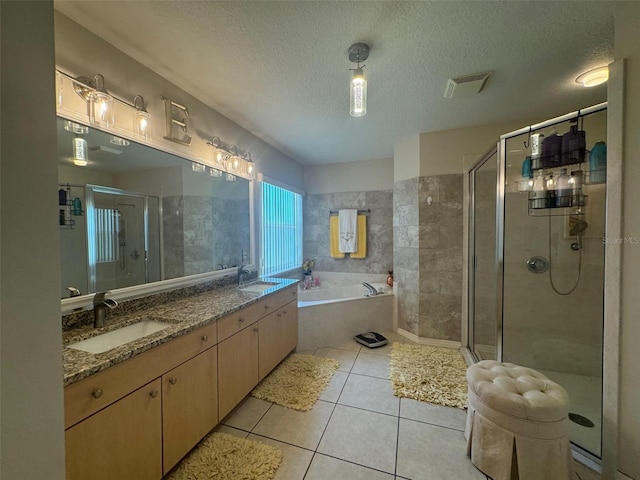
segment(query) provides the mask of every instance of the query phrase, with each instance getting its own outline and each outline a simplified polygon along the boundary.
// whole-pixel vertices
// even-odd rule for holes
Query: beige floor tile
[[[340,364],[338,370],[345,372],[350,372],[358,354],[357,351],[333,348],[325,347],[318,349],[314,355],[321,356],[327,358],[331,358],[337,360]]]
[[[275,447],[281,450],[283,454],[283,458],[282,462],[278,468],[275,475],[274,480],[304,480],[306,472],[313,457],[314,453],[311,451],[257,435],[252,434],[247,437],[255,441]]]
[[[311,411],[301,412],[274,404],[251,432],[276,440],[312,450],[316,449],[333,410],[334,404],[318,400]]]
[[[363,350],[358,355],[351,371],[353,373],[372,376],[384,379],[389,379],[389,367],[390,357],[387,355],[377,355],[368,353]]]
[[[389,380],[367,376],[352,374],[351,373],[339,398],[338,403],[342,405],[350,406],[385,414],[397,416],[399,412],[400,399],[394,395],[390,386]]]
[[[219,424],[214,430],[214,431],[228,434],[243,438],[247,437],[249,434],[247,431],[241,430],[234,428],[221,424]]]
[[[337,405],[318,448],[318,452],[361,465],[389,473],[394,473],[395,468],[396,446],[398,418],[391,416],[350,407]]]
[[[438,405],[407,398],[400,398],[400,417],[408,419],[440,426],[454,429],[464,431],[466,419],[466,410]]]
[[[486,480],[486,476],[476,469],[466,455],[466,443],[462,432],[450,429],[404,419],[400,419],[397,456],[397,475],[411,480],[433,479]]]
[[[349,374],[345,372],[336,371],[333,376],[329,384],[322,393],[319,399],[330,402],[335,403],[337,402]]]
[[[394,476],[390,474],[385,473],[330,457],[320,454],[316,454],[313,459],[305,480],[325,480],[329,479],[334,480],[393,480]]]
[[[229,426],[243,430],[250,431],[255,427],[258,422],[272,405],[272,403],[253,397],[249,395],[231,412],[223,419],[222,423]]]

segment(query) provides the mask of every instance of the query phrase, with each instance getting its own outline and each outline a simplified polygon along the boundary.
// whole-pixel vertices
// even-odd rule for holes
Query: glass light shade
[[[230,173],[227,173],[225,179],[227,181],[231,182],[235,182],[236,180],[236,176]]]
[[[222,171],[214,168],[210,168],[210,176],[215,177],[221,177],[223,173]]]
[[[192,171],[197,172],[205,172],[206,168],[205,165],[194,162],[192,162]]]
[[[147,111],[143,110],[137,110],[135,118],[135,123],[134,128],[137,135],[144,138],[150,138],[150,127],[149,123],[150,115]]]
[[[74,165],[79,166],[86,166],[88,163],[88,147],[87,142],[83,137],[76,136],[73,140],[73,161]]]
[[[246,164],[246,172],[249,177],[253,179],[254,177],[254,162],[249,160]]]
[[[113,125],[114,121],[113,113],[114,107],[113,108],[114,99],[109,94],[99,91],[95,91],[90,94],[88,101],[89,103],[89,111],[91,123],[98,126],[107,127]]]
[[[576,78],[576,82],[587,88],[592,87],[599,85],[608,81],[609,74],[608,67],[599,67],[586,72]]]
[[[364,116],[366,114],[367,104],[367,83],[364,77],[362,68],[356,68],[354,71],[350,86],[350,115],[356,117]]]

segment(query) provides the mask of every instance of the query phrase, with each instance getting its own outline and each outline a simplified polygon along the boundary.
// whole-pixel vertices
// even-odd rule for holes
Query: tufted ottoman
[[[466,373],[468,388],[468,408],[465,433],[467,441],[467,454],[478,469],[495,480],[570,480],[573,472],[572,456],[568,436],[568,416],[569,400],[566,391],[560,386],[533,369],[485,359],[469,367]]]

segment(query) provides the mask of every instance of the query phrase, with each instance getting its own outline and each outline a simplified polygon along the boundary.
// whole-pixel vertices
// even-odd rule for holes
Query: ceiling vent
[[[448,79],[444,94],[444,98],[458,98],[471,96],[481,91],[491,73],[492,72],[486,72],[452,78]]]

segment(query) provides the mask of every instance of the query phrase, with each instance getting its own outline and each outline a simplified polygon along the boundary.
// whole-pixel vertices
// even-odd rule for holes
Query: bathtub
[[[353,337],[357,334],[370,331],[387,332],[393,329],[394,296],[391,288],[386,285],[386,275],[361,274],[329,272],[314,272],[314,276],[320,277],[320,286],[304,289],[301,281],[298,291],[298,318],[299,328],[298,351],[311,351],[324,346],[337,346],[353,341]],[[372,297],[365,297],[366,290],[361,282],[368,282],[381,293]]]

